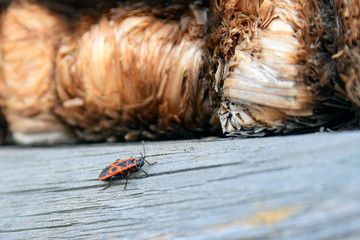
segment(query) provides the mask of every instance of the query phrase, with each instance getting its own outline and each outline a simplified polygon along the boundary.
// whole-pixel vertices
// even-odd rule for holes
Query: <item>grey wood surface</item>
[[[251,139],[213,139],[146,142],[147,160],[158,164],[142,167],[150,174],[146,179],[141,172],[134,173],[124,192],[124,180],[117,181],[107,190],[101,190],[107,184],[96,179],[100,171],[117,158],[137,157],[142,150],[141,142],[127,143],[77,145],[40,148],[26,148],[15,146],[0,146],[0,239],[7,239],[360,239],[360,131],[336,133],[322,133],[292,136]]]

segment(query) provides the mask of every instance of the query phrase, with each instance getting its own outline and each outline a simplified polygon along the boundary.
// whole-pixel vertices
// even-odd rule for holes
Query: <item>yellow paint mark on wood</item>
[[[255,226],[258,225],[272,225],[283,221],[300,210],[300,208],[298,207],[282,207],[284,208],[280,208],[268,211],[259,212],[254,215],[247,218],[242,221],[245,223],[249,223],[247,224]]]
[[[261,211],[254,214],[244,219],[241,219],[233,221],[228,223],[216,225],[211,228],[218,229],[230,228],[238,226],[259,227],[266,226],[271,226],[278,223],[283,221],[301,210],[301,207],[297,206],[290,206],[288,207],[284,207],[271,210],[267,211]]]

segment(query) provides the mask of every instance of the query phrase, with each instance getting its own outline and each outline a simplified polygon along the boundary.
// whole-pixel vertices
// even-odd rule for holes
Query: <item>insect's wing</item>
[[[134,161],[137,159],[130,158],[128,159],[121,159],[117,160],[113,163],[112,163],[101,172],[99,176],[99,180],[105,180],[117,174],[123,174],[124,170],[134,165]]]
[[[130,161],[133,159],[131,158],[127,159],[121,159],[116,161],[109,166],[120,168],[118,169],[123,169],[127,167],[129,165],[129,161]]]
[[[102,170],[98,178],[100,180],[105,180],[114,175],[117,174],[122,167],[120,166],[123,164],[123,160],[116,160],[116,161],[110,164],[109,166]]]
[[[106,167],[105,169],[103,169],[98,178],[98,179],[103,180],[107,178],[107,175],[109,175],[109,172],[110,166]]]

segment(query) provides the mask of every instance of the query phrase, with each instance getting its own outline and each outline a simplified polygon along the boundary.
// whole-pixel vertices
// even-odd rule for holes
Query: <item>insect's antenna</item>
[[[142,141],[143,146],[143,150],[144,156],[140,153],[144,160],[147,164],[152,165],[156,163],[158,162],[150,163],[145,159],[145,155],[146,157],[145,153],[146,154],[145,151],[144,141]]]
[[[144,158],[146,156],[145,151],[144,141],[142,141],[143,147]]]

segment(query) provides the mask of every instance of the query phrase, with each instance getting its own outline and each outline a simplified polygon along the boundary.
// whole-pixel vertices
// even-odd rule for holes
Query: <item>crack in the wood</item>
[[[205,169],[217,168],[226,166],[237,165],[241,165],[247,162],[245,161],[241,161],[243,162],[234,162],[230,163],[220,164],[205,166],[191,168],[179,169],[181,170],[166,171],[159,173],[150,173],[149,172],[148,177],[154,176],[158,176],[172,174],[180,173],[185,172],[200,170]],[[133,177],[136,178],[142,178],[140,177]]]
[[[52,226],[42,227],[26,228],[22,229],[4,230],[0,230],[0,233],[9,233],[18,232],[27,231],[38,230],[42,230],[58,228],[71,227],[75,225],[79,225],[79,223],[70,223],[68,224],[56,225]]]
[[[105,207],[85,207],[81,208],[73,209],[61,210],[49,212],[47,212],[35,214],[23,215],[19,217],[24,217],[41,216],[55,214],[68,213],[75,212],[73,211],[80,212],[90,210],[94,210],[103,208]]]
[[[194,199],[189,199],[181,200],[180,202],[180,200],[169,202],[165,202],[154,204],[144,205],[140,206],[143,208],[154,207],[167,205],[180,204],[178,203],[190,202],[196,200],[200,200],[200,198],[192,198]]]
[[[273,168],[258,170],[245,172],[240,174],[230,176],[226,177],[219,178],[211,180],[206,181],[209,182],[215,182],[225,180],[234,179],[234,178],[246,176],[255,174],[266,173],[279,171],[288,169],[292,169],[290,168],[292,167],[286,166],[283,167]]]
[[[52,190],[57,188],[51,187],[46,187],[44,188],[29,189],[25,190],[12,191],[6,192],[1,192],[0,195],[5,194],[15,194],[30,193],[41,191]]]
[[[85,190],[89,189],[98,188],[99,186],[99,184],[95,184],[97,185],[84,186],[78,187],[74,187],[68,188],[56,189],[48,192],[66,192],[70,191]]]
[[[103,156],[119,154],[119,152],[111,152],[107,153],[102,153],[86,154],[70,156],[69,158],[69,156],[58,158],[52,158],[53,160],[57,160],[73,158],[79,158],[99,156]],[[150,157],[162,156],[178,154],[179,153],[186,153],[186,151],[176,151],[178,152],[162,153],[146,155],[147,158]],[[122,153],[122,155],[126,155],[124,154]]]

